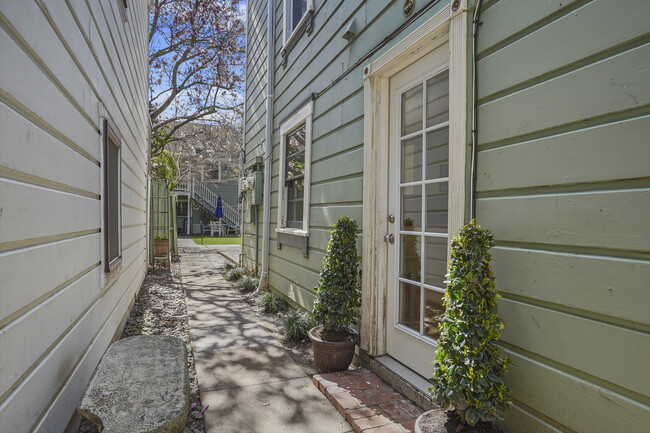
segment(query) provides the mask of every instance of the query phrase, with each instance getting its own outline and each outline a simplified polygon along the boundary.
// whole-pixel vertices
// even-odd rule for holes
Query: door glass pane
[[[435,125],[449,120],[449,82],[448,69],[427,81],[427,127]]]
[[[399,323],[413,329],[418,332],[420,332],[420,287],[410,284],[404,282],[400,282],[399,309]]]
[[[438,326],[442,321],[444,317],[445,308],[443,305],[443,293],[431,290],[425,290],[425,306],[424,329],[424,335],[437,340],[440,335],[439,327]]]
[[[401,107],[402,112],[401,115],[401,136],[406,135],[422,129],[423,105],[422,97],[423,85],[419,83],[419,85],[402,94],[401,99],[402,104]]]
[[[444,128],[444,129],[428,133],[426,138],[427,142],[426,147],[426,157],[427,161],[426,172],[426,179],[432,179],[441,178],[449,176],[448,159],[449,161],[448,128]]]
[[[443,289],[445,286],[445,276],[447,272],[447,237],[426,237],[425,244],[425,284]]]
[[[445,181],[426,185],[426,230],[430,232],[445,233],[447,232],[448,222],[448,182]]]
[[[414,281],[421,282],[421,235],[401,235],[400,277]]]
[[[417,135],[419,136],[402,141],[401,160],[401,180],[403,183],[417,181],[421,180],[422,176],[422,135]]]
[[[417,231],[421,231],[422,227],[422,189],[421,185],[411,186],[401,187],[401,230]]]

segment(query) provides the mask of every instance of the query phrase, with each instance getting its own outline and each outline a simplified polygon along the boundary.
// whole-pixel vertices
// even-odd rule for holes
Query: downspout
[[[476,182],[477,160],[477,122],[478,114],[477,91],[477,61],[476,57],[478,30],[480,24],[480,12],[482,4],[482,0],[478,0],[474,14],[473,24],[472,69],[472,107],[473,111],[472,116],[471,137],[472,143],[471,174],[470,201],[470,219],[476,219]]]
[[[244,229],[244,210],[242,193],[241,188],[241,176],[245,176],[245,172],[243,169],[239,176],[238,183],[238,199],[237,203],[239,212],[239,219],[240,217],[239,225],[240,243],[239,266],[243,268],[244,248],[244,240],[245,236]],[[242,133],[242,155],[239,157],[242,162],[242,170],[246,162],[246,110],[247,109],[246,98],[247,89],[245,87]],[[248,3],[247,1],[246,8],[245,32],[246,38],[245,51],[244,80],[244,84],[246,83],[246,79],[248,55],[248,26],[249,20],[248,7]],[[255,271],[257,272],[257,267]]]
[[[264,161],[263,220],[262,261],[262,270],[258,287],[256,293],[268,288],[268,276],[270,221],[271,166],[273,127],[273,84],[274,76],[273,72],[274,64],[274,39],[273,35],[274,25],[274,0],[268,0],[267,19],[267,87],[266,110],[266,147]]]

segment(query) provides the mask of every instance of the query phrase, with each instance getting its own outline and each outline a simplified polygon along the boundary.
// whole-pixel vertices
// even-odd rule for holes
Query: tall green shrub
[[[440,325],[441,334],[438,344],[434,376],[429,380],[434,385],[430,388],[434,401],[441,407],[453,407],[465,424],[474,425],[480,421],[490,421],[501,419],[501,415],[509,406],[508,389],[502,380],[510,360],[502,357],[498,343],[503,325],[497,314],[497,303],[498,295],[490,265],[491,256],[489,250],[494,244],[491,233],[483,229],[472,219],[452,241],[451,258],[444,304],[446,308],[444,320]]]
[[[317,298],[314,304],[313,314],[317,322],[321,323],[326,331],[340,332],[349,330],[350,326],[356,321],[361,303],[360,284],[358,270],[360,259],[357,248],[357,237],[360,232],[357,222],[347,217],[341,217],[330,232],[331,236],[323,263],[318,285],[316,289]]]

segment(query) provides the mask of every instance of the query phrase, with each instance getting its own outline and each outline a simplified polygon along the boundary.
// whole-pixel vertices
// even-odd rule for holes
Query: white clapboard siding
[[[68,383],[76,389],[77,403],[87,382],[76,381],[71,375],[85,352],[92,351],[97,363],[103,353],[132,298],[132,294],[144,275],[143,261],[139,270],[134,262],[130,272],[128,272],[85,313],[74,326],[49,353],[10,396],[7,402],[0,405],[0,418],[10,431],[21,432],[30,430],[44,413],[53,395]],[[54,414],[54,419],[49,425],[61,425],[61,414]],[[41,431],[62,431],[50,429],[46,423]],[[68,418],[73,414],[69,411]]]
[[[0,350],[3,354],[3,368],[7,373],[0,376],[0,395],[4,394],[13,387],[24,372],[30,370],[39,357],[48,350],[65,331],[83,312],[94,300],[98,293],[87,289],[91,287],[99,287],[101,268],[96,267],[22,315],[0,331]],[[33,323],[49,324],[40,328],[39,332],[34,332]],[[22,350],[11,349],[22,346]],[[23,344],[28,340],[30,344]]]
[[[99,266],[99,256],[101,245],[100,233],[96,233],[75,238],[51,243],[41,246],[0,253],[0,275],[2,275],[2,284],[0,284],[0,316],[4,320],[0,323],[0,327],[6,325],[5,320],[15,318],[13,316],[26,308],[33,308],[35,303],[41,302],[46,298],[52,295],[52,291],[71,283],[93,268]],[[99,287],[87,290],[95,293],[99,293]],[[42,271],[47,265],[47,272]]]
[[[75,407],[94,369],[125,318],[146,273],[148,129],[147,31],[148,2],[129,2],[124,21],[121,15],[122,2],[32,0],[24,2],[1,2],[0,7],[0,112],[2,151],[0,155],[0,299],[0,352],[3,356],[0,384],[0,431],[17,432],[62,432],[74,424]],[[103,214],[102,203],[102,118],[110,118],[121,137],[121,218],[122,261],[109,280],[104,277],[102,241]]]
[[[11,58],[12,61],[0,61],[0,87],[8,103],[12,106],[19,104],[29,111],[33,113],[49,125],[57,129],[88,154],[90,158],[100,161],[98,127],[89,123],[86,117],[82,116],[43,72],[4,31],[0,29],[0,49],[3,54],[3,58]],[[47,105],[42,101],[48,101]]]
[[[43,70],[44,74],[53,79],[60,91],[70,97],[82,115],[87,117],[92,121],[96,121],[99,115],[98,108],[91,84],[85,80],[83,71],[70,67],[72,60],[62,42],[56,42],[58,38],[57,33],[49,24],[36,1],[26,1],[24,2],[5,2],[2,12],[14,30],[12,37],[16,38],[27,56],[31,57],[35,66]]]
[[[0,154],[0,170],[5,168],[16,172],[15,176],[19,178],[28,175],[34,178],[33,182],[45,185],[55,185],[52,187],[99,197],[100,193],[100,167],[49,134],[41,128],[36,127],[25,118],[4,104],[0,103],[0,140],[2,147]]]
[[[3,201],[14,204],[3,209],[3,228],[0,234],[0,242],[10,242],[25,239],[55,235],[60,235],[99,229],[100,215],[99,201],[95,199],[7,180],[0,179],[0,193],[3,197]],[[81,214],[85,218],[78,218]]]

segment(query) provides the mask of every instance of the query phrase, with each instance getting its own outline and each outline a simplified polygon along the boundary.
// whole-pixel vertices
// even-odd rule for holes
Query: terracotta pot
[[[326,373],[347,370],[353,359],[355,346],[359,341],[359,335],[357,332],[353,342],[346,341],[336,342],[322,340],[314,335],[314,331],[322,326],[313,327],[309,332],[309,336],[312,342],[315,361],[321,373]]]
[[[164,240],[156,239],[154,241],[154,256],[157,257],[166,257],[168,256],[169,246],[169,240],[167,239]]]

